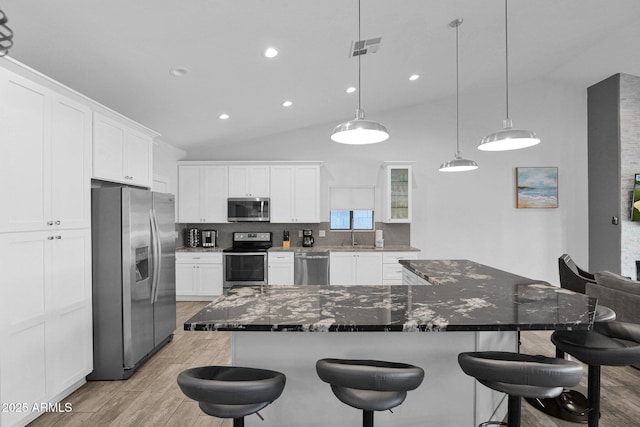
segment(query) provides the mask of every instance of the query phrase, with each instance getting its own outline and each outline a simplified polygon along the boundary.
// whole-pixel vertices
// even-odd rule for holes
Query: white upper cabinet
[[[270,185],[270,165],[233,165],[229,167],[229,176],[228,197],[269,197]]]
[[[178,223],[222,223],[227,222],[228,167],[217,165],[205,166],[179,165],[178,172]]]
[[[412,166],[409,164],[397,163],[399,164],[388,163],[383,164],[384,171],[383,194],[383,205],[384,213],[383,222],[388,223],[410,223],[412,219]]]
[[[272,165],[271,170],[270,213],[270,221],[277,223],[288,223],[293,222],[320,223],[320,165]]]
[[[4,183],[0,188],[0,197],[6,204],[0,211],[0,231],[25,231],[60,228],[77,228],[88,227],[90,222],[90,197],[91,113],[88,108],[0,67],[0,117],[4,117],[0,132],[0,180]]]
[[[93,178],[145,187],[151,187],[152,179],[152,137],[134,130],[127,125],[98,113],[94,113],[93,162]]]

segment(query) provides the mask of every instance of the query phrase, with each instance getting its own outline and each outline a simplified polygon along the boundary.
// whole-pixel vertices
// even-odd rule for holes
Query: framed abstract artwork
[[[558,167],[516,167],[516,208],[558,208]]]

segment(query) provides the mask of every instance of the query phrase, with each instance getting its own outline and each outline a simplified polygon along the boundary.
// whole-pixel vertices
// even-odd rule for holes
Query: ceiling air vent
[[[364,40],[352,41],[351,46],[349,53],[349,57],[360,56],[364,55],[368,53],[376,53],[380,45],[381,41],[381,37],[377,37],[370,39]]]

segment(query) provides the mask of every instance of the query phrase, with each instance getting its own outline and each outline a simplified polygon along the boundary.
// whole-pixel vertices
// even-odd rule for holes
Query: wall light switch
[[[298,237],[303,237],[303,233],[302,230],[298,230]]]
[[[319,230],[318,232],[319,237],[326,237],[326,231],[324,230]]]

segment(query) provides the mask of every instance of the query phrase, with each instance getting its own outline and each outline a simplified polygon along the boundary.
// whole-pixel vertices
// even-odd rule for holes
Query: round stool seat
[[[506,352],[470,352],[458,354],[458,362],[464,372],[468,375],[475,377],[479,382],[492,389],[514,396],[533,398],[545,398],[558,396],[565,387],[575,386],[580,382],[583,372],[580,364],[562,359]]]
[[[608,307],[600,305],[597,305],[595,312],[594,319],[594,323],[609,322],[616,320],[616,314],[613,310]]]
[[[213,366],[190,368],[178,374],[177,382],[184,394],[190,398],[199,402],[200,407],[206,414],[221,418],[240,418],[255,413],[268,405],[280,396],[285,386],[286,378],[284,374],[275,371],[243,367]]]
[[[640,325],[614,321],[612,322],[600,322],[594,325],[594,331],[557,331],[552,334],[551,339],[554,345],[559,349],[572,355],[588,365],[593,366],[625,366],[640,363]]]
[[[382,411],[393,408],[399,405],[405,400],[407,391],[414,390],[421,384],[424,377],[423,369],[409,364],[369,360],[323,359],[316,362],[316,370],[320,379],[331,385],[333,392],[338,399],[349,406],[366,411]]]

